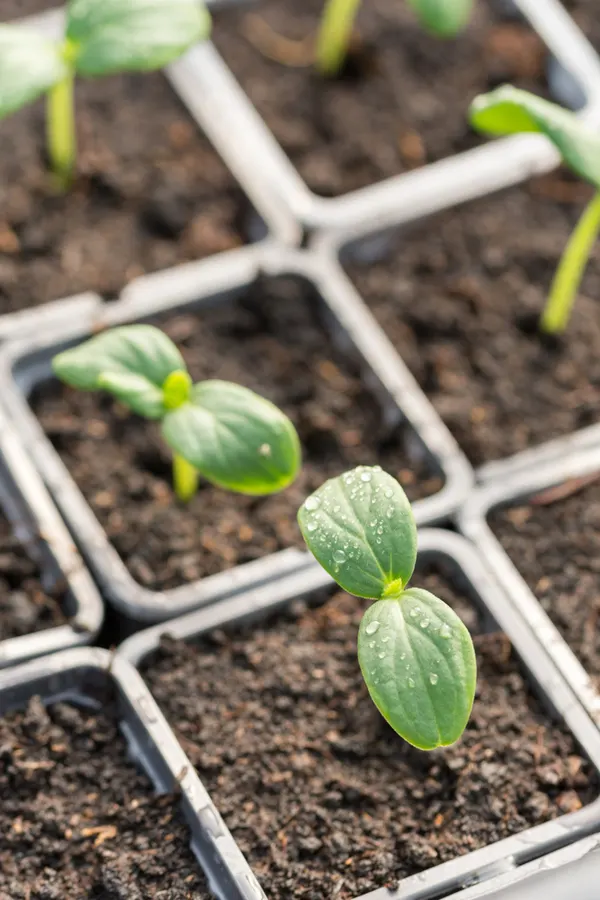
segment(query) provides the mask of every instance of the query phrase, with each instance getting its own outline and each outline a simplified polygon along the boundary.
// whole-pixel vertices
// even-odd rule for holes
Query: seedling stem
[[[186,503],[190,501],[195,495],[198,488],[199,478],[199,474],[198,470],[177,453],[173,454],[173,484],[176,496],[181,502]]]
[[[321,23],[317,41],[317,68],[324,76],[333,77],[339,73],[344,63],[354,22],[358,11],[360,0],[329,0],[326,6]]]
[[[541,327],[544,332],[551,334],[561,334],[567,327],[585,268],[600,229],[600,191],[597,191],[586,207],[568,242],[553,281],[549,297],[541,319]]]
[[[76,142],[74,112],[74,73],[70,72],[66,77],[51,88],[48,93],[47,108],[47,140],[49,160],[51,168],[61,189],[66,190],[71,183],[76,159]]]

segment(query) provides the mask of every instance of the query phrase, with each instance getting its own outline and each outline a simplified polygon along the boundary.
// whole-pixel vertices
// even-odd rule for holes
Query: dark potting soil
[[[510,558],[565,639],[600,689],[600,599],[598,588],[600,577],[600,483],[595,483],[561,500],[559,491],[552,490],[512,508],[494,510],[490,517],[491,526]]]
[[[379,404],[364,386],[356,366],[335,350],[323,327],[312,288],[299,281],[283,278],[258,282],[238,301],[194,315],[180,315],[161,325],[181,349],[194,379],[217,378],[241,383],[271,399],[291,417],[299,431],[304,451],[304,467],[294,486],[268,498],[241,497],[203,484],[197,496],[187,507],[176,502],[171,487],[171,457],[156,425],[130,415],[105,396],[76,392],[57,385],[40,388],[33,404],[44,428],[134,577],[147,588],[166,589],[291,546],[304,546],[295,520],[299,505],[324,480],[360,464],[379,464],[403,482],[412,500],[438,491],[442,481],[422,463],[411,463],[404,449],[405,429],[384,427]]]
[[[598,420],[600,373],[600,244],[594,250],[569,327],[560,340],[543,339],[537,326],[560,255],[588,196],[588,188],[559,172],[518,188],[455,209],[407,229],[395,237],[385,259],[370,266],[348,262],[347,269],[361,295],[474,465],[503,457],[586,426]]]
[[[166,640],[156,657],[148,660],[144,671],[155,696],[270,899],[318,900],[333,896],[346,900],[423,870],[577,808],[594,798],[594,779],[570,736],[548,719],[531,695],[505,635],[478,633],[478,618],[464,596],[435,571],[415,576],[415,583],[434,591],[452,605],[475,635],[479,670],[477,697],[467,732],[456,746],[428,754],[413,749],[391,731],[370,701],[355,657],[357,631],[365,603],[340,592],[321,596],[322,607],[299,612],[299,618],[281,615],[271,624],[228,636],[221,632],[204,639],[199,646]]]
[[[324,0],[262,0],[248,9],[216,11],[213,39],[230,67],[307,184],[320,195],[338,195],[472,147],[478,143],[466,120],[471,98],[506,81],[544,94],[545,48],[539,39],[525,23],[500,20],[492,3],[479,2],[469,29],[455,40],[439,41],[422,31],[407,3],[396,0],[373,0],[362,4],[357,20],[356,41],[344,73],[339,78],[325,79],[313,70],[314,40]]]
[[[67,619],[63,605],[64,597],[63,586],[57,585],[55,590],[50,590],[41,582],[41,574],[38,563],[33,560],[25,548],[13,534],[9,523],[0,513],[0,641],[39,631],[66,623]]]
[[[203,877],[189,847],[189,833],[178,812],[178,798],[168,795],[156,797],[149,782],[128,760],[126,745],[118,730],[115,710],[108,706],[100,713],[60,703],[45,709],[35,697],[24,712],[9,713],[0,723],[0,900],[150,900],[159,897],[169,900],[207,900],[210,896]]]
[[[135,276],[240,245],[244,241],[240,230],[249,213],[248,202],[214,150],[195,125],[161,72],[78,80],[76,90],[76,115],[79,145],[77,178],[68,193],[57,193],[44,161],[44,103],[40,101],[0,122],[0,313],[10,312],[88,290],[113,297]],[[39,8],[58,5],[54,3],[33,4]],[[28,7],[22,13],[38,11]]]

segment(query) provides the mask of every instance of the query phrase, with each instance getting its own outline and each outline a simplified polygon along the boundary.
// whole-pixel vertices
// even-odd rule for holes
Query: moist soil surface
[[[561,493],[573,485],[550,490],[516,507],[492,511],[490,518],[491,526],[510,558],[600,690],[600,597],[598,591],[600,575],[600,485],[598,481],[561,500]]]
[[[556,173],[529,184],[450,211],[408,228],[393,238],[384,258],[370,266],[348,261],[347,270],[359,292],[471,461],[476,465],[508,455],[594,423],[599,418],[600,352],[600,247],[595,247],[568,329],[558,340],[540,336],[538,323],[560,255],[589,194],[588,187],[572,180],[564,173]]]
[[[39,566],[28,554],[26,549],[15,537],[7,520],[0,513],[0,641],[64,624],[68,621],[63,607],[64,593],[62,586],[57,585],[55,590],[50,590],[42,582]]]
[[[328,196],[342,194],[474,146],[481,140],[473,134],[467,122],[468,105],[474,96],[507,81],[539,93],[545,93],[545,48],[539,39],[525,23],[500,17],[493,3],[479,2],[471,23],[461,37],[441,42],[423,31],[407,3],[396,0],[372,0],[361,5],[357,20],[356,37],[344,71],[336,78],[325,79],[312,68],[315,36],[324,0],[262,0],[249,10],[235,9],[215,13],[214,41],[232,70],[307,184],[317,193]]]
[[[296,522],[296,513],[304,498],[327,479],[359,464],[380,465],[403,483],[412,499],[438,491],[442,482],[419,462],[411,463],[404,449],[404,429],[384,427],[379,404],[362,383],[356,366],[335,350],[321,323],[316,299],[306,284],[288,278],[257,282],[239,301],[193,315],[181,315],[160,324],[181,349],[194,380],[217,378],[240,383],[271,399],[291,417],[299,431],[304,453],[304,466],[295,484],[281,493],[265,498],[242,497],[202,484],[197,496],[185,507],[176,501],[171,488],[171,458],[157,425],[132,416],[106,396],[76,392],[57,384],[40,388],[33,404],[42,424],[135,579],[150,589],[166,589],[282,549],[303,544]]]
[[[135,276],[243,244],[241,229],[249,214],[249,204],[216,153],[205,139],[161,73],[78,79],[76,89],[76,118],[78,134],[78,174],[70,191],[58,193],[44,161],[44,104],[41,100],[0,123],[0,313],[15,311],[84,291],[94,291],[112,298]],[[53,3],[18,4],[0,13],[0,18],[22,15],[58,5]]]
[[[38,698],[33,698],[25,712],[8,713],[0,722],[0,900],[152,900],[208,900],[209,894],[205,881],[189,847],[189,833],[178,812],[178,798],[170,796],[155,797],[149,781],[128,761],[127,748],[116,723],[116,713],[109,702],[101,714],[60,703],[45,709]]]
[[[479,672],[477,695],[471,720],[461,741],[453,747],[427,754],[411,748],[388,727],[369,699],[356,658],[357,631],[365,603],[340,592],[322,596],[320,609],[297,609],[298,618],[279,616],[272,624],[228,636],[220,631],[203,640],[200,646],[165,640],[157,656],[146,662],[145,673],[154,694],[268,895],[275,900],[317,900],[332,896],[347,900],[488,844],[583,805],[595,798],[593,779],[573,740],[549,720],[529,691],[505,635],[479,632],[474,608],[439,573],[432,571],[415,575],[415,584],[433,591],[452,605],[475,635]]]

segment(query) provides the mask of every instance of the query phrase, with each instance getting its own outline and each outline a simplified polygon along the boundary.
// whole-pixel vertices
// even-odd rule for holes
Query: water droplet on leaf
[[[437,684],[439,680],[439,676],[435,673],[431,673],[429,677],[429,679],[432,685],[436,685]]]
[[[345,552],[340,549],[334,550],[333,557],[334,561],[340,565],[346,562],[347,557]]]
[[[441,638],[448,639],[451,637],[451,631],[450,627],[446,624],[444,624],[440,629],[439,633]]]
[[[321,502],[319,498],[315,496],[310,496],[305,502],[305,508],[309,511],[313,511],[319,508]]]
[[[363,471],[365,472],[362,472],[360,477],[362,482],[369,483],[372,479],[372,477],[371,472],[367,471]]]
[[[380,624],[378,621],[374,620],[367,625],[365,630],[367,634],[371,635],[376,633],[380,626]]]

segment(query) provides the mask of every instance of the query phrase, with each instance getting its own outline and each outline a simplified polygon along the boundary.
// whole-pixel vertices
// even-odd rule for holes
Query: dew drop
[[[259,448],[259,454],[264,457],[268,457],[272,455],[272,450],[271,446],[267,443],[263,443]]]
[[[450,627],[446,624],[444,624],[440,629],[440,633],[439,631],[440,636],[444,639],[449,639],[451,636],[451,631]]]
[[[340,565],[346,562],[347,557],[345,552],[340,549],[336,549],[333,554],[333,560]]]
[[[362,472],[360,477],[362,482],[368,483],[372,480],[372,476],[371,472],[367,471],[363,471],[365,472]]]
[[[313,495],[308,498],[305,502],[305,508],[309,511],[314,511],[318,509],[321,503],[320,499]]]
[[[429,679],[431,684],[435,686],[438,682],[439,680],[439,676],[435,673],[430,673]]]
[[[406,659],[406,653],[402,653],[400,657],[400,660],[403,661]]]
[[[388,488],[385,492],[384,495],[386,499],[391,499],[393,496],[393,490]]]
[[[381,640],[383,644],[389,642],[390,638],[389,635],[387,636],[383,636]]]
[[[411,618],[415,619],[417,618],[419,614],[417,609],[415,608],[413,608],[410,612],[410,616]]]
[[[369,644],[369,646],[372,650],[375,646],[375,641],[370,641]]]
[[[394,514],[394,510],[391,506],[386,512],[386,517],[391,520]]]
[[[430,623],[430,620],[426,618],[423,618],[420,623],[420,627],[425,630],[427,629]]]
[[[409,676],[408,681],[408,685],[410,688],[414,688],[415,686],[415,682],[413,678]]]
[[[307,523],[306,527],[308,532],[312,533],[313,532],[318,529],[318,523],[314,520],[312,520]]]
[[[378,621],[374,620],[367,625],[365,630],[367,634],[371,635],[376,633],[380,626],[380,624]]]
[[[380,652],[378,655],[378,657],[381,661],[382,660],[384,659],[386,655],[384,652]]]

